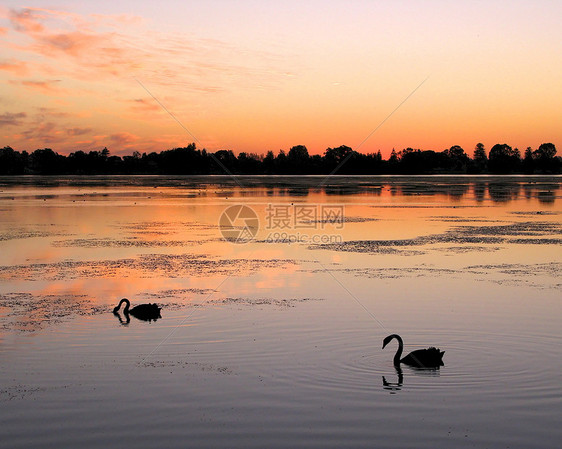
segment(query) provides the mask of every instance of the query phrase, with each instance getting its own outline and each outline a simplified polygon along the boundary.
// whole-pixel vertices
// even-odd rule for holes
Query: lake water
[[[562,437],[562,269],[562,177],[405,177],[200,177],[136,177],[0,178],[0,448],[82,447],[193,448],[531,448],[558,448]],[[404,338],[405,352],[434,345],[446,351],[441,369],[394,368],[395,341],[382,350],[383,337],[397,332]],[[155,302],[162,306],[161,319],[149,322],[111,313],[123,296],[134,304]]]

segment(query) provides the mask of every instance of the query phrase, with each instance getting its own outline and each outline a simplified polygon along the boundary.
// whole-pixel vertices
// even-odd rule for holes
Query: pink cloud
[[[254,88],[257,83],[266,84],[273,80],[285,80],[286,69],[276,70],[271,67],[273,58],[260,52],[258,59],[264,67],[249,67],[242,64],[251,55],[248,51],[234,48],[223,42],[212,39],[196,39],[177,33],[172,35],[152,30],[148,33],[144,21],[136,16],[122,15],[117,16],[99,15],[83,16],[62,11],[29,8],[17,11],[10,11],[10,18],[14,29],[30,38],[33,43],[14,47],[19,51],[29,52],[57,60],[64,56],[75,65],[65,67],[57,63],[57,70],[72,70],[71,76],[83,80],[99,80],[100,76],[129,76],[132,71],[143,71],[143,77],[155,84],[180,88],[184,91],[215,93],[225,90],[225,85],[236,84]],[[145,27],[139,30],[139,24]]]
[[[53,34],[38,37],[38,41],[41,45],[37,47],[38,52],[48,55],[52,55],[57,52],[65,53],[74,57],[89,57],[93,56],[85,51],[93,50],[102,54],[106,54],[113,57],[117,56],[121,54],[121,50],[117,48],[106,47],[102,46],[109,43],[108,36],[102,35],[88,34],[78,31],[73,32]]]
[[[9,14],[9,18],[15,30],[26,33],[39,33],[44,31],[44,27],[40,21],[46,17],[39,14],[35,11],[31,9],[27,9],[18,10],[10,10]]]
[[[129,147],[135,142],[139,140],[139,137],[133,134],[126,132],[120,132],[108,136],[111,143],[120,147]]]
[[[0,61],[0,70],[7,71],[19,76],[22,76],[28,73],[28,68],[26,63],[22,61],[12,60],[7,61]]]
[[[155,101],[151,101],[146,99],[139,98],[141,99],[128,100],[129,103],[131,103],[131,109],[144,112],[157,111],[162,108],[158,105],[157,105]]]
[[[17,85],[21,85],[27,88],[34,90],[40,91],[47,94],[52,93],[59,93],[63,91],[55,85],[61,81],[59,80],[37,81],[31,80],[15,81],[11,80],[9,84]]]

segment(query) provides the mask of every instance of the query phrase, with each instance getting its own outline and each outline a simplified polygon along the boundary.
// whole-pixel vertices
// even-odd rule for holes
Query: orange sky
[[[470,155],[476,143],[482,141],[488,149],[495,143],[506,143],[523,149],[549,142],[562,146],[562,81],[562,31],[557,21],[562,15],[562,3],[551,1],[523,2],[427,2],[311,1],[304,4],[290,0],[276,6],[257,1],[158,2],[62,2],[56,10],[43,1],[21,3],[9,0],[0,7],[0,145],[22,150],[50,147],[61,153],[107,147],[115,154],[162,150],[196,141],[199,147],[263,153],[304,143],[311,153],[322,153],[327,147],[345,144],[366,153],[381,150],[386,157],[391,150],[408,147],[441,150],[459,143]],[[163,108],[163,104],[195,137],[190,136]],[[362,146],[362,141],[399,107]]]

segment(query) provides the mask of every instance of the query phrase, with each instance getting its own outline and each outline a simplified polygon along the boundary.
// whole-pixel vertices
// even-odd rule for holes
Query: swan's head
[[[387,336],[383,341],[383,344],[382,349],[386,348],[384,347],[395,337],[392,335]]]

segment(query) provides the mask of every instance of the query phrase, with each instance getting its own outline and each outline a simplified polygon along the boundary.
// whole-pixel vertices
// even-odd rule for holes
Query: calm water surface
[[[67,178],[0,178],[0,446],[8,448],[80,447],[307,448],[437,447],[556,448],[562,438],[562,352],[561,309],[562,177],[336,177],[324,182],[322,177],[240,177],[237,182],[225,177],[180,178],[168,177],[71,177]],[[396,342],[381,350],[383,337],[396,332],[404,338],[406,351],[434,345],[446,351],[440,370],[395,369],[392,363]],[[247,205],[260,222],[254,239],[243,244],[224,240],[218,221],[227,207]],[[121,297],[129,297],[133,304],[155,302],[163,306],[161,319],[151,323],[110,313]],[[251,215],[236,220],[230,232],[255,233]]]

